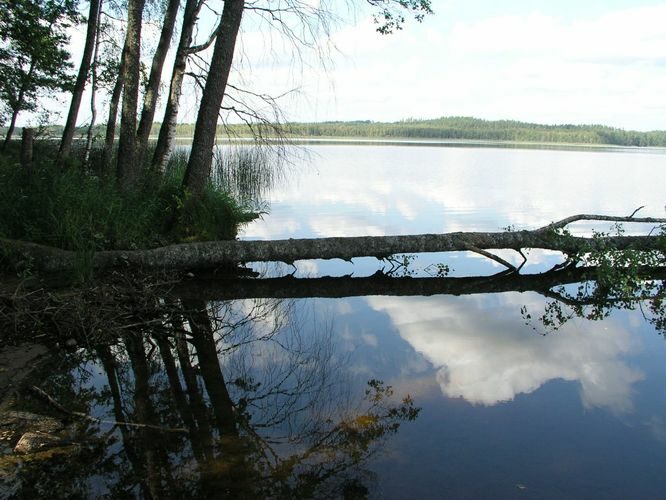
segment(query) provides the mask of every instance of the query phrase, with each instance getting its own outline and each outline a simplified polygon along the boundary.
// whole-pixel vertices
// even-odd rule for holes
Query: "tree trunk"
[[[173,67],[168,98],[164,115],[151,165],[152,170],[156,172],[163,172],[172,150],[176,132],[177,117],[179,108],[179,104],[188,55],[188,49],[192,43],[193,31],[199,7],[202,3],[197,0],[187,0],[184,11],[181,33]]]
[[[483,255],[504,265],[513,272],[519,270],[485,250],[490,249],[511,249],[518,251],[527,248],[554,250],[570,255],[593,250],[618,250],[665,251],[662,236],[613,236],[593,238],[557,234],[556,230],[571,222],[582,220],[593,220],[665,224],[666,219],[598,216],[594,215],[577,215],[544,227],[530,231],[484,232],[465,232],[375,237],[366,236],[262,241],[215,241],[172,245],[148,250],[124,251],[102,251],[94,254],[92,264],[96,269],[131,266],[153,269],[176,269],[213,268],[225,265],[259,261],[292,263],[298,260],[336,258],[346,260],[365,256],[385,258],[395,254],[464,251],[469,251]],[[76,253],[42,245],[0,238],[0,249],[4,249],[7,260],[17,262],[29,259],[35,269],[46,271],[74,270],[77,260]]]
[[[35,130],[31,128],[23,127],[23,132],[21,138],[21,166],[27,170],[32,170],[32,148],[33,140],[35,137]]]
[[[123,85],[123,95],[117,165],[117,176],[121,189],[126,190],[135,185],[139,177],[141,169],[136,160],[136,139],[137,113],[140,76],[140,47],[142,23],[142,16],[145,0],[128,0],[128,15],[126,39],[124,49],[125,62],[122,69]]]
[[[118,108],[123,88],[123,77],[125,62],[125,51],[123,47],[119,68],[119,73],[113,89],[109,105],[109,115],[107,120],[107,124],[105,136],[105,142],[103,154],[103,168],[109,172],[112,163],[114,140],[115,142],[115,134]]]
[[[128,334],[125,338],[126,349],[132,369],[134,381],[134,391],[133,398],[136,423],[152,425],[159,423],[156,412],[151,400],[150,371],[142,337]],[[160,466],[162,461],[159,456],[161,451],[158,444],[159,434],[153,429],[146,427],[138,429],[134,438],[138,445],[137,447],[142,457],[140,468],[134,471],[142,479],[149,493],[148,498],[156,499],[163,498],[165,494],[165,488],[162,471],[166,469]]]
[[[90,0],[90,4],[86,37],[83,53],[79,70],[73,91],[69,110],[59,150],[58,157],[59,161],[69,156],[75,131],[78,114],[83,94],[87,80],[95,47],[95,42],[97,35],[97,27],[101,8],[102,0]]]
[[[159,94],[159,88],[164,64],[171,40],[180,3],[180,0],[169,0],[165,14],[159,41],[154,55],[146,91],[144,96],[143,107],[137,133],[137,145],[136,162],[142,167],[145,153],[151,130],[155,114],[155,110]]]
[[[244,7],[244,0],[225,0],[219,31],[215,44],[210,66],[203,93],[195,128],[191,152],[183,183],[183,186],[196,196],[201,194],[209,181],[218,116],[231,68],[237,35],[239,30]]]
[[[96,39],[94,54],[91,69],[91,96],[90,100],[91,120],[87,132],[85,152],[83,162],[84,166],[88,167],[92,147],[94,130],[97,114],[96,102],[97,86],[97,66],[99,58],[99,45],[100,40],[99,36],[100,32],[99,20],[98,18],[97,27],[98,29]],[[101,8],[98,14],[101,15]]]
[[[32,171],[33,153],[34,129],[24,127],[22,131],[22,136],[20,158],[20,162],[23,168],[29,171]]]
[[[237,437],[238,433],[233,402],[229,394],[220,366],[214,335],[214,331],[204,300],[192,300],[182,303],[187,310],[184,315],[188,321],[191,331],[191,343],[195,348],[200,372],[213,409],[219,431],[224,435]]]
[[[8,130],[3,143],[2,149],[5,150],[10,142],[14,132],[15,128],[16,121],[19,113],[19,109],[14,109],[12,113]]]
[[[16,102],[12,108],[12,114],[8,130],[3,144],[2,149],[5,150],[13,135],[18,115],[23,107],[26,90],[34,72],[35,66],[35,60],[33,56],[30,66],[26,79],[26,80],[19,90]]]

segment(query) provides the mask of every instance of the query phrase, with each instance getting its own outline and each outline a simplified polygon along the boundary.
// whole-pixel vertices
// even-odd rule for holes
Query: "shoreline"
[[[460,139],[419,139],[406,137],[386,138],[363,137],[325,136],[297,136],[285,138],[263,138],[261,142],[271,142],[298,145],[327,145],[408,146],[443,147],[473,147],[490,148],[555,150],[584,151],[603,151],[649,153],[666,154],[666,147],[656,146],[630,146],[596,143],[539,142],[525,141],[482,140]],[[231,137],[218,135],[215,141],[230,144],[255,142],[254,137]],[[176,136],[176,143],[182,146],[191,142],[192,137]],[[158,138],[151,136],[151,140]]]

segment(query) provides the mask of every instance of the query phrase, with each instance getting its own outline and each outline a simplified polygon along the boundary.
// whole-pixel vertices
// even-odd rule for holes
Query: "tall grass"
[[[74,159],[64,170],[55,165],[57,143],[41,143],[35,147],[35,160],[33,170],[27,171],[19,165],[15,152],[0,156],[0,236],[50,245],[79,252],[83,259],[97,250],[149,248],[175,242],[235,238],[239,225],[254,218],[245,205],[237,202],[225,191],[211,185],[202,196],[195,199],[182,190],[181,183],[188,156],[182,152],[174,155],[165,173],[161,176],[149,175],[128,192],[119,191],[113,176],[100,173],[100,168],[83,169]]]
[[[264,145],[256,145],[232,144],[216,149],[213,163],[211,184],[222,187],[230,192],[237,198],[246,202],[250,201],[256,203],[261,202],[272,188],[283,179],[287,159],[285,148],[277,143],[274,147]]]

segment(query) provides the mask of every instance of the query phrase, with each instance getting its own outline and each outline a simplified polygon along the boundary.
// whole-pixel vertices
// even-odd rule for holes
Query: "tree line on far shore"
[[[546,125],[510,120],[500,120],[492,121],[468,117],[443,117],[435,119],[423,120],[412,119],[392,122],[354,121],[341,122],[301,123],[291,124],[290,129],[294,135],[313,137],[350,137],[440,139],[528,142],[590,144],[649,147],[666,147],[666,131],[655,131],[643,132],[627,130],[600,125]]]
[[[494,141],[542,143],[555,143],[622,146],[633,147],[666,147],[666,130],[660,130],[644,132],[617,128],[601,125],[549,125],[509,120],[487,120],[469,117],[442,117],[435,119],[410,119],[393,122],[377,122],[368,120],[315,122],[295,122],[286,125],[283,131],[293,138],[347,138],[416,139]],[[217,126],[217,135],[235,137],[254,137],[256,130],[252,130],[245,124],[226,124]],[[181,123],[176,126],[176,136],[180,138],[192,138],[194,131],[195,123]],[[57,137],[62,134],[62,127],[52,126],[47,128],[49,134]],[[159,133],[161,122],[153,125],[151,136],[156,137]],[[98,134],[103,134],[103,127],[99,126]]]

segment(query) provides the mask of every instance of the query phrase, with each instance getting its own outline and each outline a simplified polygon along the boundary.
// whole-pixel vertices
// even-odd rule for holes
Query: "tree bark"
[[[69,110],[59,150],[58,157],[59,161],[69,156],[75,131],[78,114],[83,94],[87,80],[96,43],[97,33],[97,29],[102,0],[90,0],[87,30],[85,44],[77,77],[73,91]]]
[[[151,167],[154,172],[162,172],[165,168],[175,140],[177,119],[180,99],[188,55],[188,50],[193,40],[193,31],[198,13],[202,3],[197,0],[187,0],[184,11],[181,33],[173,67],[167,103],[154,154]]]
[[[4,151],[12,138],[16,123],[17,118],[24,105],[25,93],[35,69],[35,59],[33,55],[27,77],[27,81],[23,83],[19,91],[16,102],[12,108],[12,114],[6,136],[2,148]]]
[[[230,73],[237,35],[239,30],[244,7],[244,0],[226,0],[224,6],[220,26],[215,44],[210,66],[203,93],[195,128],[191,152],[183,183],[183,187],[187,189],[195,196],[201,195],[209,180],[218,118],[221,105]]]
[[[30,128],[24,127],[22,131],[22,136],[20,158],[20,162],[23,168],[28,171],[32,171],[33,157],[34,129]]]
[[[118,250],[97,252],[93,257],[93,267],[98,269],[127,266],[139,267],[149,269],[201,269],[218,267],[225,265],[259,261],[292,263],[298,260],[336,258],[346,260],[366,256],[384,258],[397,254],[464,251],[486,254],[488,249],[511,249],[518,251],[527,248],[552,250],[571,255],[592,250],[621,250],[664,251],[663,237],[657,236],[614,236],[591,238],[558,234],[555,230],[571,222],[583,220],[625,221],[660,224],[666,223],[666,219],[578,215],[541,228],[529,231],[487,232],[465,232],[375,237],[366,236],[262,241],[216,241],[178,244],[147,250],[124,251]],[[4,249],[7,260],[14,263],[29,259],[35,269],[49,272],[74,269],[77,261],[76,253],[42,245],[0,238],[0,249]]]
[[[123,78],[125,62],[125,51],[123,47],[119,68],[119,73],[113,89],[109,105],[109,115],[107,120],[107,124],[105,136],[105,142],[103,154],[103,168],[108,171],[112,165],[113,150],[118,110],[124,82]]]
[[[145,0],[128,0],[128,15],[126,41],[124,48],[125,63],[122,70],[123,84],[123,95],[117,167],[117,176],[121,189],[127,190],[135,184],[140,174],[140,167],[136,160],[136,136],[138,99],[140,74],[140,49],[142,22],[142,16]]]
[[[159,88],[164,64],[171,40],[180,3],[180,0],[169,0],[166,10],[159,40],[152,62],[148,83],[144,97],[143,106],[137,132],[137,146],[136,161],[140,167],[142,166],[155,114],[155,110],[159,94]]]
[[[86,143],[83,163],[85,167],[88,167],[92,148],[95,123],[97,118],[96,96],[97,94],[97,67],[99,59],[100,35],[100,26],[98,18],[97,27],[97,35],[95,39],[95,46],[91,69],[91,88],[90,105],[91,117],[86,136]],[[101,16],[101,8],[98,13],[98,16]]]

